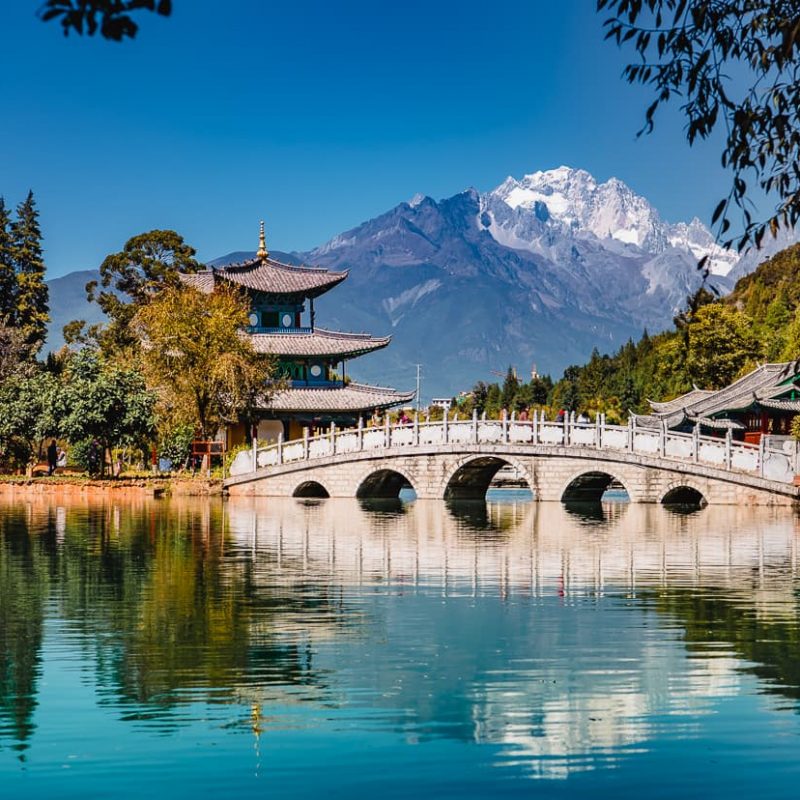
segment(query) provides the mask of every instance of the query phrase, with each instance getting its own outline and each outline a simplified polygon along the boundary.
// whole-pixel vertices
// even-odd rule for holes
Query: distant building
[[[452,402],[452,398],[433,398],[431,401],[431,406],[437,407],[447,411],[451,408]]]
[[[287,387],[270,397],[261,408],[256,433],[259,440],[274,441],[281,432],[286,440],[303,436],[303,429],[326,430],[333,422],[339,426],[355,425],[359,416],[369,416],[377,409],[381,410],[410,402],[415,393],[351,382],[346,376],[346,361],[388,346],[391,337],[374,337],[368,334],[333,331],[316,327],[314,300],[346,279],[348,272],[336,272],[321,268],[291,266],[271,258],[266,247],[262,221],[257,255],[248,261],[179,276],[185,283],[209,294],[218,284],[227,282],[243,288],[249,297],[251,310],[247,334],[256,352],[276,356],[279,376],[286,379]],[[249,440],[244,424],[230,427],[227,433],[227,447]]]
[[[730,429],[735,439],[756,444],[760,442],[762,436],[786,436],[790,434],[792,421],[800,409],[800,362],[763,364],[722,390],[705,390],[695,387],[692,391],[666,402],[649,401],[652,411],[650,415],[634,415],[636,424],[642,427],[666,427],[673,430],[689,430],[699,425],[702,434],[723,434]]]

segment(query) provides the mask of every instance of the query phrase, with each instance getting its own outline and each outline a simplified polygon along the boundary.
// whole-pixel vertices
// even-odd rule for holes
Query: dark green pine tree
[[[10,217],[6,208],[4,199],[0,196],[0,324],[12,326],[15,321],[16,299],[16,287],[17,283],[13,260],[11,235],[10,230]]]
[[[46,339],[46,326],[49,321],[48,288],[45,279],[45,270],[41,242],[41,233],[38,220],[39,214],[31,191],[25,200],[17,207],[17,218],[11,226],[12,253],[17,282],[15,326],[23,333],[26,343],[32,346],[34,353],[40,349]]]

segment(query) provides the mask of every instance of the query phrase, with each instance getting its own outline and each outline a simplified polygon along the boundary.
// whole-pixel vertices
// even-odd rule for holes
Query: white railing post
[[[258,441],[256,436],[253,436],[252,441],[252,471],[256,473],[258,466],[257,459]]]
[[[532,440],[533,444],[539,444],[539,414],[538,410],[534,410],[533,414],[532,425]]]
[[[692,433],[693,444],[692,445],[692,456],[694,464],[699,462],[700,438],[700,432],[699,424],[695,424]]]
[[[283,433],[282,431],[278,433],[277,448],[277,463],[282,465],[283,461]]]
[[[448,440],[448,413],[447,409],[444,409],[442,424],[443,436],[443,443],[447,444]]]
[[[502,439],[501,439],[503,443],[508,443],[509,437],[509,426],[508,413],[505,408],[502,411],[502,423],[501,425]]]
[[[732,431],[729,427],[726,432],[725,443],[725,466],[726,470],[730,471],[732,466]]]
[[[477,409],[475,408],[472,415],[472,437],[473,443],[478,444],[478,416]]]
[[[569,444],[569,418],[570,412],[565,410],[564,417],[562,423],[562,444],[565,446]]]
[[[332,421],[330,427],[331,455],[335,455],[336,451],[336,426],[335,421]]]
[[[662,458],[666,456],[667,430],[667,424],[665,420],[662,420],[660,428],[659,445],[659,453]]]
[[[391,444],[391,438],[390,417],[387,411],[385,418],[384,444],[384,448],[389,448]]]
[[[363,420],[363,416],[360,415],[358,421],[358,430],[357,434],[358,450],[361,451],[363,450],[364,438],[363,440],[364,430],[363,432],[364,425]]]
[[[629,417],[628,428],[628,439],[629,451],[632,452],[635,450],[635,433],[636,429],[635,424],[635,419],[632,413]]]
[[[307,425],[303,429],[303,460],[309,460],[309,429]]]
[[[759,442],[758,469],[760,477],[764,478],[765,444],[765,438],[762,432]]]
[[[413,427],[413,441],[414,445],[418,446],[420,442],[419,416],[416,412],[414,416]]]

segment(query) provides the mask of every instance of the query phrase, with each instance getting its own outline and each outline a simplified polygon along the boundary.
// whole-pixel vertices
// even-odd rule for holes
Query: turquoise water
[[[140,796],[156,792],[182,797],[506,797],[796,797],[800,768],[800,631],[798,627],[798,523],[791,511],[712,508],[689,514],[616,502],[592,508],[529,503],[525,494],[503,489],[482,503],[315,501],[146,501],[113,504],[26,502],[0,504],[0,783],[3,798]]]

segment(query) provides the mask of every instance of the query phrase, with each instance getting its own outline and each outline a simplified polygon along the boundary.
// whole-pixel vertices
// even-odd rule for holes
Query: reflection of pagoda
[[[251,312],[247,331],[255,352],[276,356],[279,374],[288,381],[288,387],[273,396],[262,410],[258,428],[258,440],[275,441],[281,432],[286,440],[302,437],[304,427],[325,430],[333,421],[338,426],[354,425],[359,417],[410,401],[414,394],[351,382],[346,376],[345,361],[387,346],[391,337],[373,337],[367,334],[343,333],[316,328],[314,300],[343,281],[349,273],[317,268],[291,266],[272,259],[266,248],[262,221],[258,253],[254,258],[244,262],[179,276],[187,283],[209,294],[218,282],[226,281],[243,288],[250,299]],[[244,425],[229,432],[229,447],[246,440]],[[303,326],[303,316],[307,311],[307,324]]]

